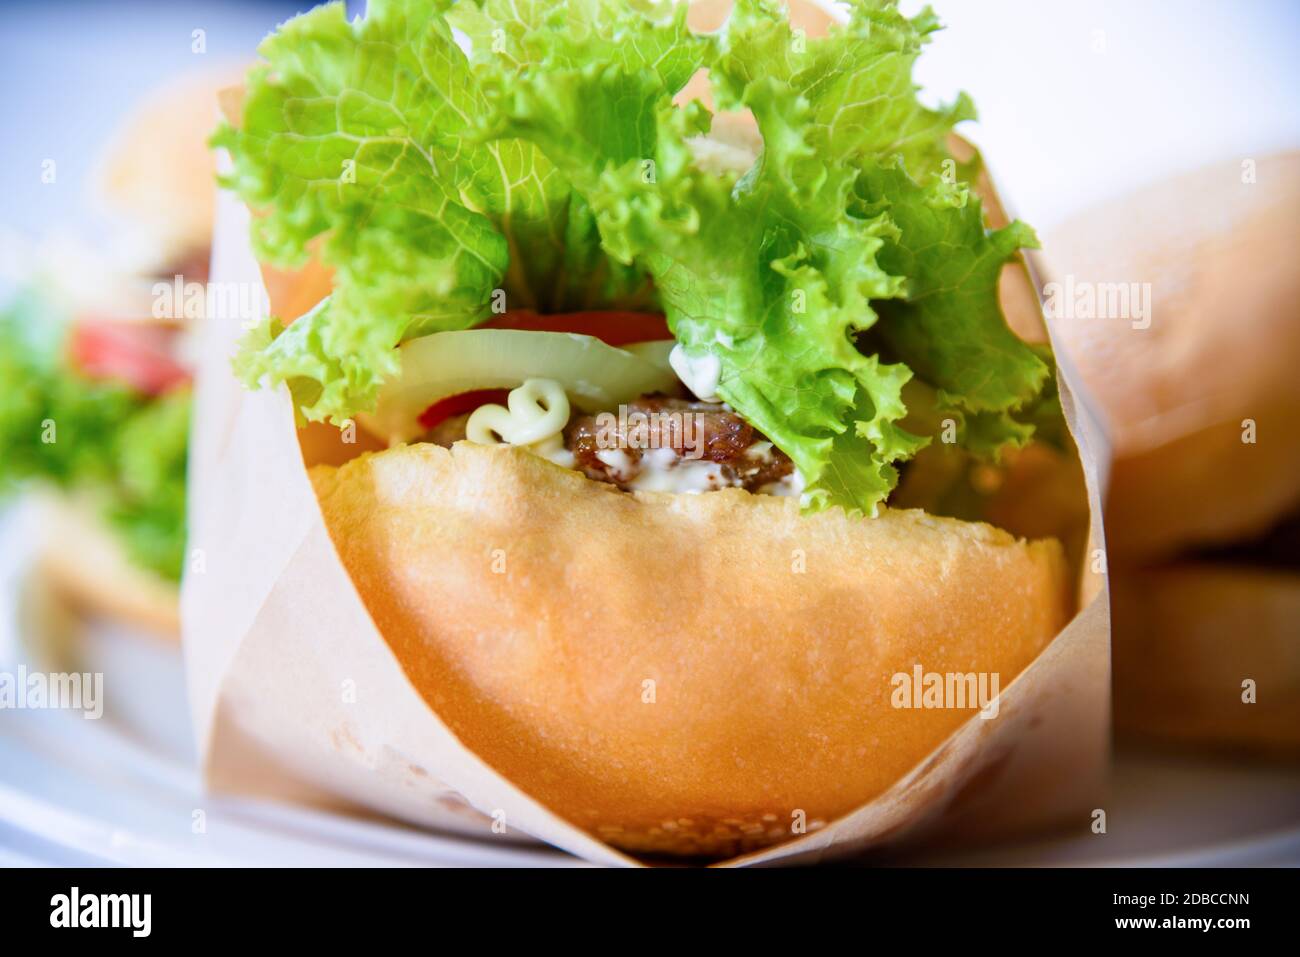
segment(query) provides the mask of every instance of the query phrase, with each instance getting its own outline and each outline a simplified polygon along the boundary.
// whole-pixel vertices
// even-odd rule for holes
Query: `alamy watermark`
[[[151,936],[151,923],[152,895],[148,893],[83,893],[79,887],[74,885],[69,892],[53,895],[50,900],[50,926],[54,928],[116,928],[127,929],[137,938]]]
[[[699,460],[706,452],[704,419],[701,414],[682,410],[669,411],[630,409],[625,405],[619,405],[617,413],[603,412],[595,417],[596,430],[595,437],[596,446],[602,450],[623,449],[647,450],[669,448],[678,452],[683,459]]]
[[[261,283],[254,282],[186,281],[183,275],[177,274],[169,281],[159,281],[153,284],[151,291],[153,297],[152,314],[155,319],[195,319],[204,317],[224,320],[235,319],[248,328],[270,313],[269,297]]]
[[[16,672],[0,672],[0,710],[81,710],[85,719],[98,720],[103,714],[103,673],[51,672],[30,671],[21,665]]]
[[[980,719],[989,720],[997,717],[999,710],[1000,674],[995,672],[942,673],[926,671],[917,663],[911,672],[898,672],[893,675],[890,682],[893,689],[890,702],[895,709],[931,709],[980,710]]]
[[[1064,282],[1047,282],[1043,288],[1044,311],[1049,319],[1128,319],[1134,329],[1144,330],[1150,327],[1152,316],[1152,284],[1136,282],[1103,282],[1081,281],[1071,274],[1065,276]]]

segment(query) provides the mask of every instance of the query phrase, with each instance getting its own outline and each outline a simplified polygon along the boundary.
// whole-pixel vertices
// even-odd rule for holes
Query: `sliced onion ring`
[[[410,341],[401,346],[401,372],[381,390],[375,412],[365,417],[367,428],[394,444],[411,440],[423,433],[418,417],[433,403],[452,395],[483,389],[515,388],[531,377],[558,380],[574,407],[588,413],[609,410],[649,392],[675,392],[679,385],[671,369],[624,349],[616,348],[588,335],[501,329],[476,329],[437,333]]]

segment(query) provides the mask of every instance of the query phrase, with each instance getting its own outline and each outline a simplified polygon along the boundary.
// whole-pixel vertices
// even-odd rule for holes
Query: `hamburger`
[[[1293,372],[1300,355],[1300,276],[1284,252],[1300,242],[1300,152],[1220,162],[1146,187],[1063,223],[1048,240],[1054,278],[1060,288],[1089,289],[1131,287],[1130,309],[1063,318],[1056,326],[1111,423],[1115,457],[1105,519],[1112,566],[1116,719],[1120,733],[1139,739],[1279,754],[1300,754],[1300,435],[1300,381]]]
[[[847,24],[812,38],[770,2],[739,2],[713,31],[693,26],[684,5],[430,3],[376,2],[355,22],[335,3],[291,20],[268,39],[215,143],[231,155],[225,182],[252,208],[252,248],[274,270],[307,269],[290,300],[245,339],[233,365],[249,387],[286,387],[302,424],[304,456],[327,528],[359,595],[416,689],[466,746],[537,800],[609,843],[638,853],[717,856],[777,842],[822,825],[886,790],[975,712],[897,705],[895,676],[907,671],[994,673],[1007,685],[1074,615],[1078,550],[1062,545],[1071,522],[1018,510],[1006,490],[1043,488],[1080,471],[1057,397],[1051,351],[1012,332],[999,300],[999,278],[1035,236],[1019,221],[992,227],[975,190],[979,158],[950,151],[952,127],[974,114],[967,99],[934,110],[919,103],[910,69],[936,22],[928,12],[910,20],[890,1],[853,3]],[[687,88],[704,78],[718,118]],[[328,457],[315,442],[324,427],[339,437]],[[1063,536],[1023,537],[1033,521]]]
[[[178,632],[177,589],[184,553],[185,470],[189,415],[189,372],[171,353],[175,331],[64,312],[56,299],[33,286],[0,313],[0,369],[8,386],[0,408],[0,441],[6,449],[0,477],[6,491],[35,485],[42,500],[38,568],[58,592],[88,613],[108,615],[167,637]]]
[[[178,587],[184,556],[185,470],[190,400],[187,326],[203,314],[212,226],[214,161],[205,143],[217,108],[216,94],[237,72],[218,70],[179,77],[135,108],[99,161],[94,183],[97,202],[109,213],[115,249],[103,255],[51,253],[0,319],[6,382],[13,384],[0,412],[0,440],[7,451],[0,478],[7,485],[36,483],[44,491],[40,569],[60,593],[91,614],[104,614],[169,638],[178,634]]]

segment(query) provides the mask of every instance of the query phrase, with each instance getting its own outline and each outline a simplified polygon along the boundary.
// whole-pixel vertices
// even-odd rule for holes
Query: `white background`
[[[1295,0],[934,0],[932,5],[947,25],[920,59],[916,73],[928,96],[949,100],[962,88],[973,96],[981,118],[969,133],[981,146],[1002,191],[1018,215],[1043,231],[1085,206],[1154,179],[1221,159],[1258,157],[1300,143],[1300,3]],[[903,8],[914,13],[923,4],[907,1]]]

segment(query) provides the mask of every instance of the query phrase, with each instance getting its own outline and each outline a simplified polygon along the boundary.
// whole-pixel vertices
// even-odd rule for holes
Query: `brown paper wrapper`
[[[203,774],[210,790],[328,806],[369,808],[424,827],[500,840],[540,839],[593,862],[624,865],[640,863],[558,817],[500,775],[463,745],[417,692],[375,625],[334,549],[308,478],[300,438],[312,444],[318,436],[298,434],[287,389],[245,391],[230,373],[230,359],[244,327],[240,320],[209,316],[203,327],[190,464],[190,565],[184,578],[181,607],[187,678]],[[1086,478],[1089,534],[1080,576],[1079,612],[1033,663],[1002,690],[995,721],[973,716],[886,792],[824,828],[725,863],[803,862],[922,840],[989,839],[1067,822],[1085,828],[1102,795],[1109,745],[1109,616],[1100,503],[1110,451],[1091,405],[1080,400],[1069,359],[1058,352],[1061,399]],[[279,315],[295,317],[329,289],[320,268],[298,277],[260,271],[249,244],[249,213],[233,196],[223,193],[218,202],[211,282],[266,288]],[[1014,264],[1003,273],[1003,298],[1017,329],[1042,325],[1034,287],[1025,265]]]
[[[531,835],[595,862],[627,864],[633,860],[548,812],[464,748],[413,687],[373,622],[335,552],[308,479],[287,390],[246,391],[233,379],[228,364],[242,330],[240,321],[212,317],[204,325],[191,458],[190,534],[194,555],[183,585],[182,608],[186,669],[204,776],[212,790],[328,805],[352,804],[377,810],[419,825],[499,840]],[[1032,664],[1001,692],[997,720],[972,718],[883,795],[820,830],[732,862],[812,860],[934,835],[996,837],[1072,818],[1082,827],[1099,798],[1108,749],[1109,611],[1104,580],[1089,560],[1081,573],[1081,611]],[[1108,454],[1097,422],[1075,393],[1069,365],[1059,370],[1063,406],[1082,459],[1091,510],[1090,556],[1101,547],[1099,474]],[[248,213],[236,199],[221,197],[212,274],[215,283],[263,283],[248,242]]]

